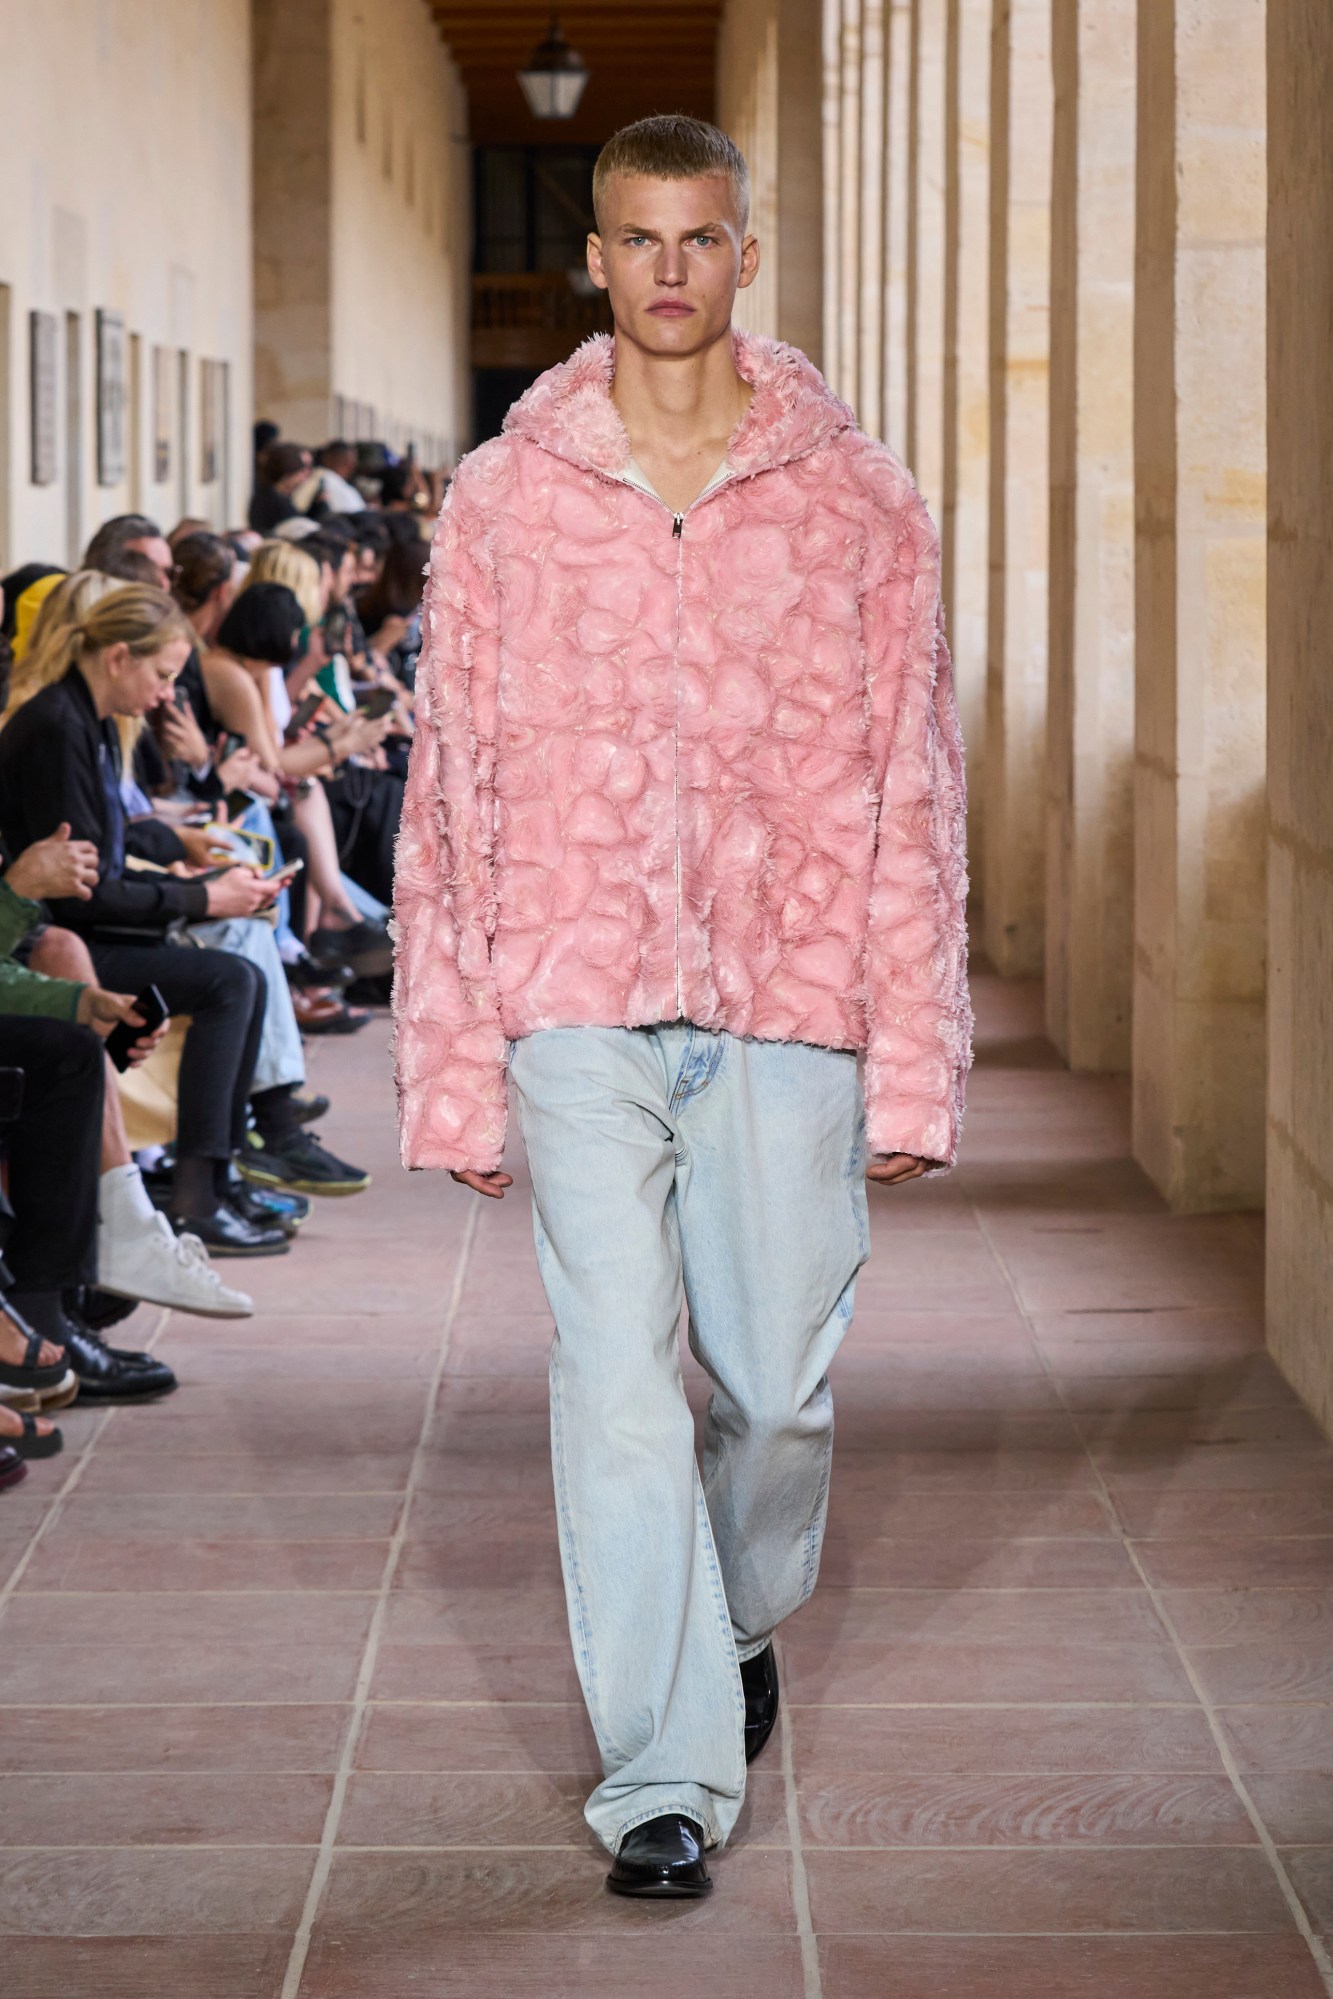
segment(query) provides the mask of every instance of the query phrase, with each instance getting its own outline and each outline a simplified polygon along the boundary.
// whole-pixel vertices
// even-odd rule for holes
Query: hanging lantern
[[[587,66],[565,39],[553,9],[548,36],[535,49],[527,67],[517,73],[517,78],[534,118],[545,120],[571,118],[577,109],[589,76]]]

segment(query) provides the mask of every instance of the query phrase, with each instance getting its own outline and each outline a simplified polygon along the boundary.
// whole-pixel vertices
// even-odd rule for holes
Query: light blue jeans
[[[190,936],[201,946],[223,950],[246,959],[264,975],[266,991],[265,1009],[252,1087],[254,1093],[282,1085],[301,1085],[306,1077],[301,1039],[273,925],[258,919],[240,917],[212,919],[190,925]]]
[[[677,1023],[649,1028],[556,1028],[517,1041],[510,1062],[532,1179],[537,1257],[556,1326],[551,1363],[552,1444],[559,1533],[573,1647],[605,1774],[585,1809],[590,1826],[613,1853],[634,1825],[676,1811],[702,1823],[710,1845],[726,1841],[745,1795],[744,1705],[737,1661],[754,1656],[815,1587],[826,1511],[834,1413],[826,1372],[851,1319],[855,1274],[868,1253],[862,1097],[855,1055],[815,1047],[746,1040]],[[678,1355],[681,1303],[688,1305],[690,1347],[712,1379],[700,1474]]]

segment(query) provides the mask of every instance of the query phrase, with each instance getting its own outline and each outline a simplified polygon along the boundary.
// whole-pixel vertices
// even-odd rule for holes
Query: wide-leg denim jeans
[[[648,1028],[558,1028],[538,1031],[513,1046],[511,1068],[532,1177],[537,1257],[556,1326],[551,1363],[552,1442],[559,1531],[573,1647],[605,1774],[585,1809],[589,1825],[613,1852],[634,1825],[673,1810],[701,1822],[711,1844],[727,1839],[744,1797],[743,1698],[737,1662],[757,1653],[815,1586],[826,1510],[834,1415],[826,1372],[851,1319],[855,1274],[868,1253],[863,1104],[855,1055],[811,1046],[753,1041],[677,1023]],[[687,1305],[691,1348],[714,1384],[704,1428],[702,1479],[680,1370],[678,1332],[682,1303]]]

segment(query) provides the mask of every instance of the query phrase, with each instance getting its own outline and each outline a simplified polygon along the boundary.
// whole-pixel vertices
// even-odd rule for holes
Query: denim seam
[[[586,1673],[585,1700],[599,1743],[609,1740],[600,1718],[597,1668],[591,1643],[584,1588],[577,1556],[565,1468],[564,1430],[559,1386],[556,1371],[553,1366],[550,1379],[552,1428],[555,1447],[553,1454],[557,1471],[557,1500],[568,1558],[569,1596],[577,1616],[580,1651]]]
[[[709,1513],[701,1479],[696,1468],[696,1516],[706,1554],[709,1584],[717,1617],[717,1627],[725,1642],[725,1653],[735,1673],[736,1714],[739,1725],[737,1732],[737,1746],[740,1752],[739,1786],[742,1791],[745,1783],[744,1740],[745,1701],[740,1681],[733,1624],[718,1563]]]

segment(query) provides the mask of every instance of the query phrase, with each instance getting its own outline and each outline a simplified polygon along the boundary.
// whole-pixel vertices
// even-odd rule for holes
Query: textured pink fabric
[[[610,396],[614,343],[599,336],[541,379],[510,413],[504,434],[470,454],[453,481],[430,556],[414,745],[397,856],[395,1017],[402,1151],[405,1165],[493,1170],[504,1146],[506,1041],[554,1025],[638,1025],[684,1017],[709,1030],[865,1050],[869,1147],[953,1161],[971,1040],[965,957],[964,779],[948,652],[941,632],[937,536],[907,473],[886,447],[865,437],[807,360],[788,347],[737,334],[736,363],[755,395],[727,453],[732,475],[675,522],[662,503],[624,480],[630,443]]]

